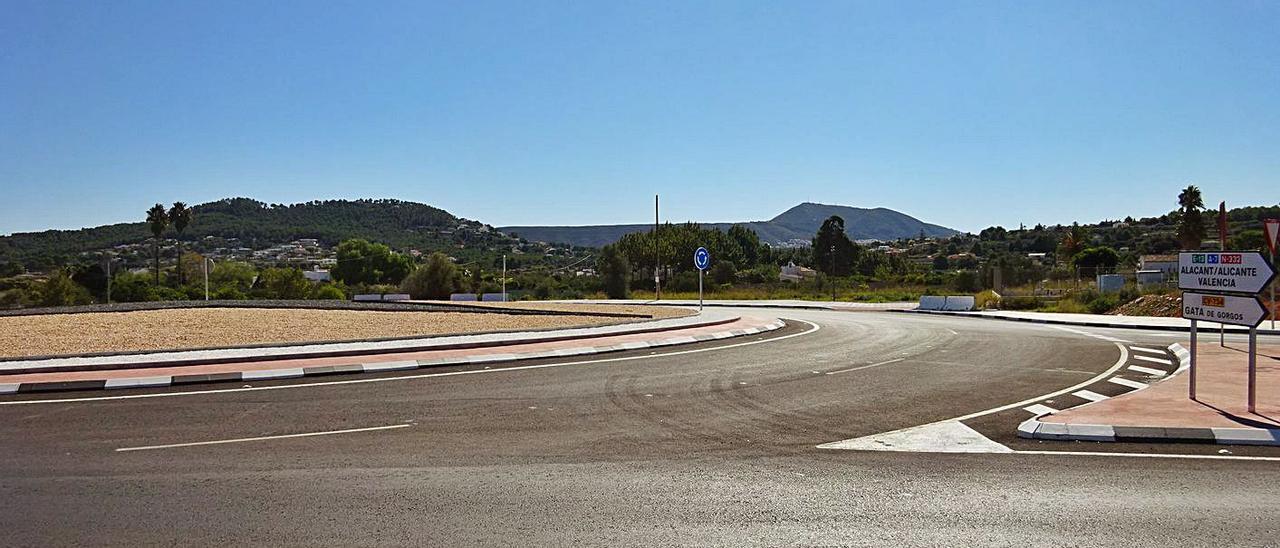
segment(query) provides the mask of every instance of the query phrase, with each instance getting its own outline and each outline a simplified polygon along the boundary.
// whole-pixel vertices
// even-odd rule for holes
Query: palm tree
[[[1085,228],[1074,222],[1063,237],[1060,246],[1060,251],[1063,256],[1061,259],[1069,261],[1077,254],[1084,249],[1088,242],[1088,234]]]
[[[154,242],[155,276],[155,283],[158,287],[160,283],[160,259],[159,254],[160,238],[164,230],[168,225],[169,221],[165,208],[162,204],[157,203],[147,211],[147,216],[146,220],[153,235]]]
[[[187,207],[185,202],[174,202],[168,213],[168,218],[178,235],[177,254],[177,268],[179,279],[179,284],[185,283],[185,274],[182,268],[182,247],[180,238],[192,219],[193,214],[191,209]]]
[[[1200,246],[1206,231],[1202,215],[1204,205],[1200,189],[1194,185],[1190,185],[1180,192],[1178,199],[1181,210],[1177,236],[1184,250],[1198,250]]]

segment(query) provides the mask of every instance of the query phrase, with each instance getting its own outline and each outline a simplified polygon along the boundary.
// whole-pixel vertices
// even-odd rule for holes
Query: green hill
[[[441,209],[418,203],[395,200],[340,200],[316,201],[290,205],[268,204],[246,198],[232,198],[193,206],[195,220],[183,235],[181,240],[198,243],[209,237],[252,249],[259,249],[302,238],[318,239],[322,245],[332,246],[348,238],[362,238],[383,243],[400,250],[416,249],[426,252],[447,249],[452,255],[471,255],[499,245],[510,246],[517,242],[480,223],[456,217]],[[0,264],[17,263],[33,266],[60,264],[80,254],[146,241],[151,235],[144,222],[135,222],[72,230],[56,230],[0,236]],[[165,237],[176,237],[170,229]]]

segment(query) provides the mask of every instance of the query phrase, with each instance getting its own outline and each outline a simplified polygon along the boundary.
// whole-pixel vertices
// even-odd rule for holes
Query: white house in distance
[[[1139,258],[1138,271],[1159,271],[1166,280],[1177,276],[1178,268],[1178,255],[1144,255]]]
[[[331,280],[331,276],[329,270],[314,270],[310,271],[303,271],[305,278],[313,282],[326,282]]]
[[[816,271],[812,269],[795,265],[793,262],[781,267],[779,277],[780,281],[797,282],[807,278],[811,278],[816,276]]]

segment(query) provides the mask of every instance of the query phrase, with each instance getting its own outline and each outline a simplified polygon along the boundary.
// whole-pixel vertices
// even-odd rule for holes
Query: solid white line
[[[1144,383],[1123,378],[1124,377],[1113,377],[1107,380],[1112,383],[1135,389],[1139,389],[1146,388],[1148,385]]]
[[[831,375],[848,372],[877,367],[901,361],[902,361],[906,358],[898,358],[867,365],[860,366],[852,368],[827,372],[826,375]]]
[[[1150,353],[1157,354],[1162,356],[1166,355],[1167,350],[1131,345],[1130,344],[1130,349]]]
[[[396,425],[315,432],[270,436],[266,436],[219,440],[146,446],[119,448],[115,449],[116,452],[123,452],[149,450],[200,446],[283,439],[309,437],[395,429],[413,426],[409,424],[395,424]]]
[[[1130,343],[1131,341],[1116,338],[1089,332],[1077,329],[1074,329],[1058,325],[1043,325],[1046,327],[1090,337],[1117,343]]]
[[[1029,450],[1027,451],[1014,451],[1013,454],[1039,455],[1097,456],[1117,457],[1157,458],[1184,459],[1231,460],[1242,461],[1280,461],[1280,457],[1250,456],[1204,455],[1165,454],[1153,453],[1123,453],[1071,451],[1055,451]]]
[[[1091,401],[1100,401],[1108,398],[1107,396],[1088,390],[1078,390],[1080,391],[1073,392],[1072,395]]]
[[[1042,404],[1035,404],[1022,408],[1026,411],[1038,416],[1047,414],[1056,413],[1058,410]]]
[[[1120,369],[1128,361],[1129,353],[1125,346],[1117,342],[1114,343],[1121,353],[1119,358],[1113,366],[1096,376],[1077,384],[1058,391],[998,407],[965,415],[947,420],[955,420],[962,421],[1019,407],[1081,389],[1098,381]]]
[[[1138,355],[1132,356],[1136,359],[1150,362],[1157,363],[1164,365],[1171,365],[1172,361],[1166,358],[1154,358],[1146,356]]]
[[[953,421],[963,421],[982,416],[1020,407],[1063,394],[1078,390],[1099,381],[1123,367],[1128,360],[1129,353],[1126,347],[1119,343],[1113,343],[1120,351],[1120,355],[1117,361],[1107,370],[1090,379],[1061,390],[1005,405],[957,417],[905,428],[889,432],[884,432],[879,435],[897,433]],[[820,444],[819,447],[829,444]]]
[[[1166,372],[1156,369],[1135,365],[1129,365],[1127,369],[1150,375],[1163,377],[1167,374]]]
[[[27,405],[47,403],[71,403],[203,395],[270,390],[277,390],[397,381],[465,375],[484,374],[605,363],[612,363],[716,351],[779,341],[815,333],[821,329],[820,325],[804,320],[793,320],[812,326],[809,330],[773,338],[745,342],[715,347],[676,351],[667,353],[566,362],[508,367],[493,369],[484,369],[388,377],[300,383],[270,386],[142,394],[111,396],[13,401],[0,401],[0,405]]]

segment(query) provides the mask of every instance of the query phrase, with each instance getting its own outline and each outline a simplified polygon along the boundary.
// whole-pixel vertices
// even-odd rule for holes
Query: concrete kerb
[[[0,359],[0,374],[39,373],[128,369],[233,363],[246,360],[276,360],[335,357],[434,350],[453,350],[591,338],[629,334],[643,334],[679,329],[706,327],[730,323],[739,320],[737,316],[706,317],[701,314],[691,316],[654,320],[634,321],[582,328],[549,328],[486,332],[474,334],[384,338],[322,343],[269,344],[191,350],[102,353],[77,356],[42,356]]]
[[[1187,443],[1207,443],[1227,445],[1280,445],[1280,429],[1248,428],[1227,428],[1163,427],[1057,423],[1041,421],[1047,414],[1041,414],[1022,422],[1017,429],[1018,437],[1033,439],[1106,442]],[[1188,369],[1190,365],[1190,351],[1176,343],[1167,348],[1179,359],[1179,367],[1171,374],[1156,382],[1162,382]],[[1099,402],[1091,402],[1077,407],[1085,407]]]
[[[1189,327],[1147,324],[1143,325],[1128,323],[1104,322],[1088,322],[1039,318],[1028,318],[987,314],[972,312],[943,311],[908,309],[884,310],[899,313],[943,315],[991,320],[1026,322],[1030,323],[1125,329],[1157,330],[1164,331],[1189,332]],[[1248,334],[1248,329],[1235,326],[1226,326],[1225,332],[1235,334]],[[1280,330],[1256,329],[1257,335],[1280,335]],[[1211,328],[1207,327],[1202,330],[1208,332],[1217,331],[1217,327]]]
[[[688,344],[702,340],[712,340],[771,332],[785,327],[785,321],[776,319],[765,325],[744,329],[711,333],[708,339],[697,337],[676,337],[652,341],[641,341],[608,346],[588,346],[524,353],[498,353],[486,355],[397,362],[365,363],[331,366],[188,375],[156,376],[102,380],[0,384],[0,394],[174,386],[195,383],[238,382],[306,377],[341,374],[370,373],[459,365],[500,363],[524,360],[596,354]]]

